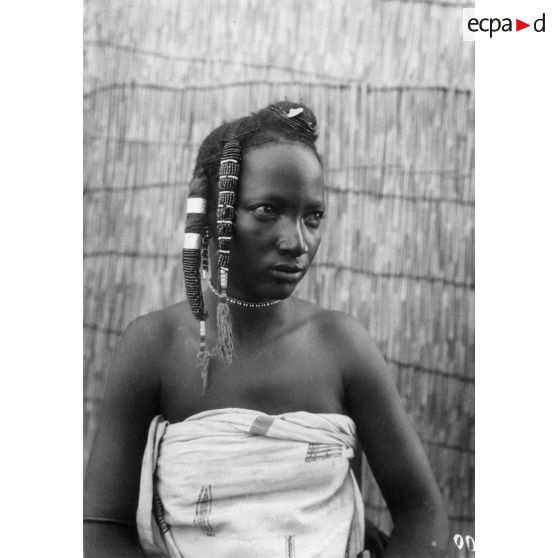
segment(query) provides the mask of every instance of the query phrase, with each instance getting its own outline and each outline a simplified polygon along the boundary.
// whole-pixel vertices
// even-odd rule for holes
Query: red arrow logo
[[[531,25],[522,21],[523,20],[516,19],[516,31],[519,31],[526,28],[530,26]]]

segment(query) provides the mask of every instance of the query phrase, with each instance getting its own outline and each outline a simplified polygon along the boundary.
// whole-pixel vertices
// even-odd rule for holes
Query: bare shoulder
[[[300,316],[309,318],[314,321],[317,325],[332,329],[342,329],[349,327],[364,328],[360,322],[345,312],[328,309],[318,305],[296,297],[292,297],[296,305],[297,310]]]
[[[144,338],[160,341],[172,328],[178,313],[178,308],[182,303],[178,303],[153,312],[141,315],[133,320],[129,325],[126,331],[127,334],[138,335],[144,336]]]
[[[297,305],[312,323],[317,335],[325,344],[330,352],[334,355],[346,377],[354,380],[363,375],[377,374],[384,375],[386,364],[376,344],[363,324],[355,318],[344,312],[328,309],[297,299]]]
[[[121,377],[122,381],[128,380],[141,381],[146,384],[152,384],[159,379],[164,356],[170,349],[179,329],[183,332],[188,328],[188,315],[182,302],[135,318],[127,327],[121,339],[113,360],[112,373]]]
[[[186,302],[181,302],[166,307],[162,309],[142,315],[132,321],[126,330],[125,336],[131,340],[141,344],[155,354],[159,351],[164,350],[172,343],[175,336],[179,333],[183,336],[193,338],[195,330],[195,324],[194,319],[189,310]]]

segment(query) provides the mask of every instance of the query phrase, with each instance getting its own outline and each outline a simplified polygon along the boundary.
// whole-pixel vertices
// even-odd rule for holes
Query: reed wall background
[[[327,215],[325,237],[313,268],[298,289],[298,295],[327,307],[346,311],[364,322],[386,358],[410,415],[426,449],[448,505],[452,533],[474,534],[474,214],[474,74],[473,43],[461,42],[462,3],[451,1],[339,0],[91,0],[85,2],[84,65],[84,172],[85,460],[89,454],[110,355],[124,328],[134,317],[183,299],[180,257],[186,189],[199,143],[210,130],[224,121],[286,97],[308,103],[315,110],[320,126],[319,148],[327,168]],[[368,516],[389,531],[391,518],[368,470],[363,477]]]

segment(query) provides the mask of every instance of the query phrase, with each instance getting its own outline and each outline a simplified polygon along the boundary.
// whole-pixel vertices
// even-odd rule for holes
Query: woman
[[[316,120],[308,106],[283,101],[214,130],[202,144],[190,188],[183,260],[189,310],[186,301],[137,319],[127,329],[109,379],[100,426],[89,465],[86,484],[86,548],[91,556],[142,556],[133,527],[136,517],[140,542],[148,556],[241,556],[356,557],[364,548],[362,501],[349,466],[357,435],[395,523],[385,557],[442,556],[447,542],[447,519],[434,477],[418,440],[409,423],[385,363],[362,325],[343,313],[326,310],[291,296],[312,262],[319,245],[325,208],[323,169],[316,148]],[[200,260],[210,261],[210,288],[201,294]]]

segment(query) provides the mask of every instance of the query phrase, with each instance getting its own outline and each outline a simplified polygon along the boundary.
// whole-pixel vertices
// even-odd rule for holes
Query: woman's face
[[[308,148],[299,144],[269,144],[248,151],[243,157],[242,170],[229,269],[228,294],[233,297],[252,301],[287,298],[307,271],[315,255],[321,240],[321,221],[324,211],[324,190],[323,169],[315,154]]]

